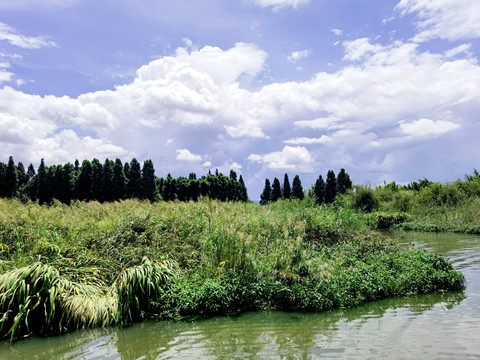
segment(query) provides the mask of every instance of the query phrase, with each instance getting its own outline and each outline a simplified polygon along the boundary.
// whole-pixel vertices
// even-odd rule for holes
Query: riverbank
[[[248,203],[223,203],[207,200],[196,203],[149,202],[127,201],[104,204],[95,202],[74,204],[70,206],[58,204],[48,207],[0,199],[0,287],[1,335],[7,340],[31,334],[48,334],[65,332],[84,327],[105,326],[154,318],[190,318],[250,310],[269,309],[296,311],[318,311],[353,306],[369,301],[411,294],[462,289],[464,280],[443,257],[400,245],[371,230],[368,216],[349,207],[311,206],[307,202],[283,201],[265,206]]]

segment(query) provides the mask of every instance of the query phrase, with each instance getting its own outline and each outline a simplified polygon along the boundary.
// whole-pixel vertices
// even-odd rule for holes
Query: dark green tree
[[[18,185],[19,188],[25,185],[26,185],[27,181],[28,181],[27,176],[25,169],[25,168],[22,162],[18,162],[17,167]]]
[[[189,180],[195,180],[197,179],[196,174],[192,172],[192,173],[189,174]]]
[[[291,189],[288,174],[285,173],[283,187],[283,194],[282,194],[284,199],[290,199],[291,197]]]
[[[6,193],[7,197],[12,198],[16,196],[16,194],[18,186],[18,176],[16,167],[12,156],[10,156],[9,159],[7,166],[6,173]]]
[[[300,199],[300,200],[304,199],[304,194],[303,189],[299,175],[296,175],[292,183],[292,187],[291,198],[294,199]]]
[[[314,193],[316,204],[319,205],[323,204],[325,200],[325,183],[321,174],[319,176],[315,183],[314,189]]]
[[[270,201],[274,202],[281,198],[282,194],[281,193],[281,186],[279,181],[278,178],[275,177],[273,182],[272,185],[272,190],[270,196]]]
[[[336,187],[336,179],[335,174],[333,170],[329,170],[327,173],[327,176],[325,190],[325,202],[330,204],[334,202],[335,201],[337,185]]]
[[[0,197],[6,197],[7,195],[7,166],[5,163],[1,162],[0,163]]]
[[[129,198],[140,198],[141,194],[141,172],[140,165],[137,160],[133,158],[130,163],[130,171],[128,185],[128,193]]]
[[[103,175],[103,166],[99,160],[95,158],[91,161],[92,171],[91,176],[92,180],[91,185],[92,186],[91,191],[92,198],[93,200],[102,201],[103,199],[102,179]]]
[[[102,170],[101,192],[102,191],[101,201],[110,202],[114,200],[113,176],[114,162],[108,159],[106,159],[103,165]]]
[[[265,181],[265,185],[262,193],[260,197],[261,201],[260,202],[261,205],[264,205],[268,203],[270,199],[271,193],[271,188],[269,179],[267,178]]]
[[[352,188],[352,182],[348,173],[345,172],[345,169],[342,168],[338,174],[337,177],[337,194],[342,194],[346,193],[346,191]]]
[[[155,173],[154,166],[152,160],[146,160],[143,164],[142,171],[141,184],[142,194],[141,198],[150,200],[152,202],[157,200],[158,196],[157,189],[155,181]]]
[[[196,201],[198,201],[198,199],[200,195],[200,184],[199,180],[193,179],[191,179],[189,185],[189,191],[191,200]]]
[[[120,159],[116,158],[113,170],[113,200],[116,201],[124,199],[126,196],[126,178],[124,172],[124,168]]]
[[[47,172],[46,167],[44,161],[44,159],[41,159],[41,162],[37,172],[37,193],[36,195],[38,199],[40,205],[41,205],[49,201],[48,187],[47,180]]]
[[[26,175],[27,175],[27,183],[25,186],[25,193],[26,197],[33,201],[37,200],[37,177],[35,169],[31,163],[30,163],[29,167],[28,167]]]
[[[237,175],[235,171],[234,170],[230,170],[230,173],[229,178],[233,180],[237,181]]]
[[[243,179],[242,175],[240,175],[239,180],[239,181],[241,188],[241,201],[246,202],[248,201],[248,195],[246,186]]]
[[[80,172],[76,180],[74,188],[74,195],[75,199],[82,201],[88,201],[92,199],[91,193],[92,185],[92,166],[90,160],[83,160],[82,165],[80,169]]]

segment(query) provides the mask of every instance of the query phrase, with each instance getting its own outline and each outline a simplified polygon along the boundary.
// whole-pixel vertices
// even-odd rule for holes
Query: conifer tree
[[[25,168],[22,162],[18,162],[17,167],[18,182],[18,186],[19,188],[27,184],[27,175],[25,169]]]
[[[235,181],[237,181],[237,175],[235,171],[234,170],[230,170],[230,173],[229,178]]]
[[[336,183],[336,179],[335,174],[332,169],[327,172],[327,176],[325,190],[325,202],[328,203],[332,203],[335,201],[336,193],[336,187],[337,189]]]
[[[352,188],[352,182],[351,182],[349,174],[344,171],[346,170],[342,168],[337,176],[337,194],[342,194],[346,193],[346,191]]]
[[[158,196],[157,190],[155,182],[155,176],[154,172],[155,172],[152,160],[145,160],[143,166],[142,171],[141,184],[142,194],[141,198],[150,200],[152,202],[156,200]]]
[[[289,174],[285,173],[283,187],[283,198],[286,199],[290,199],[291,197],[291,189],[289,180],[288,175]]]
[[[189,174],[189,180],[195,180],[197,179],[196,174],[192,172],[192,173]]]
[[[273,182],[272,185],[272,190],[270,196],[270,201],[274,202],[281,198],[281,186],[279,180],[275,177]]]
[[[94,158],[91,163],[92,168],[91,179],[92,177],[91,188],[92,199],[94,200],[101,201],[103,200],[102,177],[103,170],[103,166],[98,159]]]
[[[129,162],[125,162],[124,167],[124,174],[126,178],[127,183],[127,185],[130,177],[130,166]]]
[[[104,163],[102,168],[101,189],[102,194],[101,201],[109,202],[113,200],[113,195],[114,191],[113,186],[113,168],[114,164],[112,160],[106,159]]]
[[[38,177],[37,186],[37,195],[36,193],[40,206],[48,201],[47,175],[46,168],[44,163],[44,159],[41,159],[41,161],[37,174],[38,172],[37,179]]]
[[[241,201],[246,202],[248,201],[248,198],[247,189],[244,182],[242,175],[240,175],[239,180],[239,182],[241,186]]]
[[[18,179],[17,170],[12,156],[10,156],[9,159],[7,166],[6,173],[6,187],[7,185],[6,193],[7,197],[12,198],[16,196],[16,194],[18,186]]]
[[[315,200],[317,205],[320,205],[324,203],[325,199],[325,183],[322,177],[322,175],[319,175],[319,176],[315,183],[314,190]]]
[[[263,205],[267,204],[269,202],[271,194],[271,188],[269,179],[267,178],[265,181],[265,185],[262,193],[260,197],[261,199],[260,204]]]
[[[116,158],[113,170],[113,200],[115,201],[123,199],[126,197],[126,179],[124,173],[124,168],[120,159]]]
[[[25,193],[28,198],[33,201],[35,201],[37,197],[37,177],[35,169],[31,163],[30,163],[29,167],[28,167],[26,175],[27,175],[27,183],[25,187]]]
[[[141,192],[141,174],[140,165],[137,160],[133,158],[130,163],[130,171],[128,184],[128,188],[129,198],[140,198]]]
[[[6,197],[7,195],[7,174],[6,176],[7,170],[7,166],[5,163],[1,162],[0,163],[0,197]]]
[[[91,193],[92,185],[92,166],[90,160],[83,160],[79,175],[78,176],[75,183],[74,194],[75,192],[75,198],[81,201],[88,201],[92,199]]]
[[[299,175],[296,175],[292,183],[292,189],[291,198],[294,199],[298,199],[302,200],[304,197],[303,186],[302,188],[300,177],[299,179]]]

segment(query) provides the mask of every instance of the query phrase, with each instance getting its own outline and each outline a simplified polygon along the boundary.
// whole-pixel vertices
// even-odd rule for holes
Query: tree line
[[[315,199],[316,204],[320,205],[324,203],[333,203],[337,194],[344,194],[348,190],[352,188],[352,182],[348,173],[342,168],[336,177],[333,170],[327,171],[326,182],[320,174],[315,183],[308,192],[307,195]],[[306,195],[302,186],[299,175],[295,175],[291,187],[290,184],[288,174],[285,174],[283,184],[281,185],[279,180],[275,177],[272,184],[268,178],[265,181],[265,185],[262,193],[260,196],[260,204],[264,205],[270,202],[274,202],[280,199],[298,199],[302,200]]]
[[[25,201],[37,201],[41,204],[49,203],[54,199],[68,205],[72,200],[109,202],[132,198],[153,201],[164,200],[197,201],[201,196],[224,201],[248,201],[247,190],[241,174],[238,180],[235,171],[231,170],[228,177],[216,171],[215,175],[209,174],[198,179],[195,173],[191,173],[188,178],[183,177],[173,178],[170,174],[165,178],[156,177],[152,160],[145,160],[142,166],[135,158],[123,164],[120,159],[112,160],[106,159],[103,165],[98,159],[88,160],[83,160],[82,164],[77,160],[72,164],[46,166],[43,158],[37,171],[31,163],[26,170],[22,162],[15,163],[11,155],[7,164],[0,162],[0,197],[19,198]]]

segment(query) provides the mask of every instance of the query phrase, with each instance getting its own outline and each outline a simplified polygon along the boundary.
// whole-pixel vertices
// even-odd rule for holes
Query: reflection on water
[[[0,344],[0,359],[201,359],[242,359],[246,358],[291,359],[343,358],[362,359],[403,359],[407,358],[438,359],[480,359],[480,255],[480,238],[462,235],[449,235],[407,233],[397,235],[426,248],[446,255],[467,277],[467,289],[463,292],[423,295],[375,302],[351,309],[343,309],[317,314],[307,314],[276,312],[259,312],[243,314],[237,317],[219,317],[190,323],[165,321],[143,323],[121,328],[85,330],[57,337],[28,339],[12,345]]]

